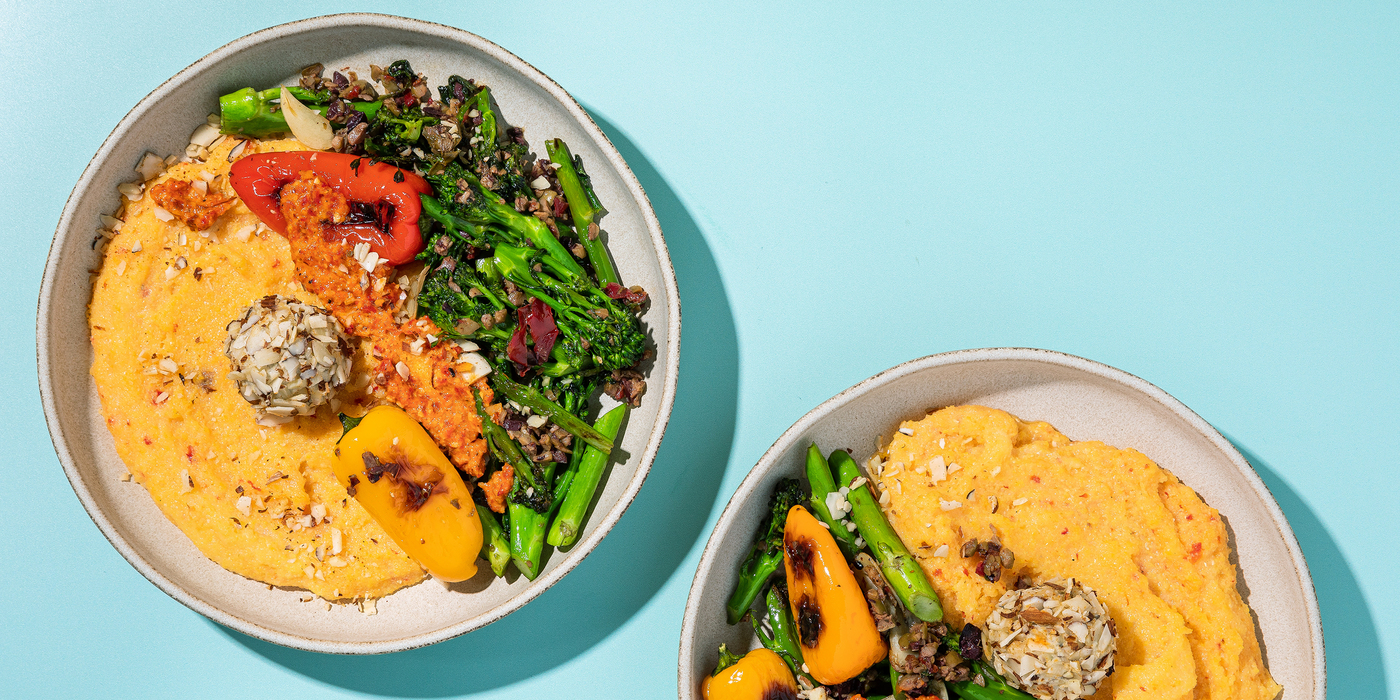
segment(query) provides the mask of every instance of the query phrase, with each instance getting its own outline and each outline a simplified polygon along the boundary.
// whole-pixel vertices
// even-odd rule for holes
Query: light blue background
[[[3,4],[0,49],[7,90],[0,104],[0,184],[8,302],[0,312],[7,400],[0,407],[6,457],[0,491],[0,697],[666,697],[673,694],[681,613],[700,548],[730,493],[778,433],[817,403],[883,368],[930,353],[983,346],[1037,346],[1082,355],[1135,373],[1172,393],[1237,442],[1279,500],[1308,558],[1321,602],[1333,699],[1400,696],[1400,615],[1396,468],[1400,274],[1396,211],[1400,200],[1400,13],[1396,4],[1175,4],[1171,9],[1101,5],[791,3],[699,6],[692,2],[509,3],[243,3],[152,3]],[[277,648],[216,626],[163,595],[122,560],[83,513],[53,454],[39,405],[34,366],[34,307],[49,240],[65,199],[91,154],[129,108],[171,74],[241,34],[310,15],[359,9],[389,11],[467,28],[513,51],[570,89],[620,148],[652,198],[675,260],[685,309],[682,374],[671,427],[642,495],[598,551],[556,587],[516,614],[479,632],[422,650],[373,658],[329,657]]]

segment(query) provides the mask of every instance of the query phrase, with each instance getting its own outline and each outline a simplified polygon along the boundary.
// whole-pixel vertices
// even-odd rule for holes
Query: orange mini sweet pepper
[[[794,506],[789,512],[784,532],[784,560],[790,604],[804,661],[811,676],[823,685],[834,685],[854,677],[887,655],[887,646],[876,625],[863,592],[831,534],[803,506]]]
[[[729,652],[725,646],[721,645],[719,664],[714,673],[702,679],[701,692],[703,700],[797,700],[798,689],[794,676],[784,660],[776,653],[763,647],[749,652],[741,658]]]

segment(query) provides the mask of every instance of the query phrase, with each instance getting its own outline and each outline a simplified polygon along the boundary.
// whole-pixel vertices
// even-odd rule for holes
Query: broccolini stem
[[[905,607],[921,620],[932,622],[942,620],[942,609],[936,594],[917,561],[888,523],[867,486],[862,483],[858,488],[849,488],[855,480],[861,476],[859,468],[849,454],[837,449],[830,456],[830,463],[842,484],[849,487],[847,498],[852,507],[852,516],[862,537],[877,560],[889,584]]]
[[[577,476],[586,449],[575,449],[570,456],[570,460],[566,471],[555,480],[551,509],[547,514],[552,516],[560,507],[573,482]]]
[[[590,442],[584,449],[584,453],[557,515],[549,531],[547,542],[556,547],[565,547],[574,543],[581,533],[582,525],[607,465],[612,448],[603,451]],[[593,427],[601,437],[605,437],[610,445],[620,429],[627,412],[627,404],[622,404],[601,416]]]
[[[838,490],[827,460],[816,445],[812,444],[808,447],[807,456],[806,471],[811,493],[810,504],[819,517],[826,525],[839,546],[848,557],[853,557],[859,551],[854,534],[842,523],[833,517],[826,503],[827,495]]]
[[[575,476],[585,450],[579,448],[571,455],[568,469],[557,479],[552,479],[557,463],[547,463],[542,470],[542,482],[547,483],[554,481],[553,496],[549,510],[543,513],[513,502],[509,504],[510,522],[510,555],[517,567],[527,579],[534,580],[541,570],[546,533],[550,519],[559,507]]]
[[[509,522],[509,553],[517,568],[528,580],[534,580],[539,574],[542,560],[544,539],[543,535],[548,516],[537,512],[529,506],[511,502],[508,504]],[[537,538],[533,536],[537,531],[541,535]]]
[[[511,560],[509,546],[499,521],[489,509],[482,505],[477,505],[476,509],[483,528],[483,541],[481,553],[482,558],[487,560],[493,573],[499,577],[504,575],[507,566]]]
[[[737,624],[751,607],[771,578],[783,566],[783,554],[780,548],[776,551],[765,551],[755,556],[750,556],[744,563],[740,570],[738,582],[726,605],[728,624]]]
[[[601,286],[621,283],[604,244],[600,238],[590,233],[590,227],[596,224],[600,208],[595,205],[596,198],[584,184],[575,169],[573,156],[562,138],[546,141],[547,154],[557,166],[556,175],[569,205],[576,233],[585,249]]]
[[[815,687],[821,685],[803,670],[804,662],[800,646],[795,635],[795,629],[790,610],[775,587],[769,587],[765,599],[765,617],[772,632],[771,636],[765,633],[756,617],[750,619],[763,646],[779,654],[797,677],[805,677]]]
[[[907,700],[907,696],[903,692],[899,690],[898,684],[899,684],[900,673],[895,669],[893,663],[890,666],[890,678],[892,690],[891,698],[894,700]]]
[[[494,422],[484,406],[477,388],[473,386],[472,391],[475,401],[475,406],[481,425],[481,430],[491,450],[501,461],[512,465],[516,478],[522,478],[530,487],[539,489],[534,476],[532,462],[527,459],[506,431]]]
[[[740,568],[739,579],[726,605],[728,624],[736,624],[748,610],[772,577],[783,564],[784,536],[787,517],[793,506],[798,505],[806,500],[806,491],[796,479],[780,479],[769,501],[769,512],[756,536],[754,544]]]
[[[545,416],[568,432],[585,441],[603,452],[604,456],[611,453],[614,446],[611,437],[605,437],[601,431],[594,428],[556,404],[534,389],[517,383],[500,373],[496,373],[492,383],[512,401],[529,408],[536,414]],[[539,486],[532,482],[531,486]]]
[[[467,220],[449,213],[436,198],[427,194],[420,194],[420,199],[422,203],[422,213],[443,225],[445,229],[454,234],[463,233],[469,234],[468,237],[480,239],[484,236],[483,228]]]
[[[526,237],[534,246],[543,250],[574,277],[587,279],[586,273],[545,224],[537,218],[518,213],[511,204],[505,202],[500,195],[485,187],[477,176],[468,171],[463,171],[462,176],[487,200],[482,210],[490,219]]]
[[[479,143],[483,153],[491,153],[496,147],[498,136],[495,112],[491,105],[491,97],[489,87],[482,86],[467,102],[462,109],[464,114],[471,108],[477,109],[483,121],[479,128]]]
[[[980,685],[973,681],[947,682],[947,687],[960,697],[969,700],[1036,700],[1033,696],[1010,686],[1001,680],[990,677],[983,673],[982,678],[986,685]],[[973,664],[975,670],[983,664],[978,662]]]

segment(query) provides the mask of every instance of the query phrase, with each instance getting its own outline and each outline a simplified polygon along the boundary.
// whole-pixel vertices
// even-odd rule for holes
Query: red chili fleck
[[[193,462],[194,460],[194,451],[192,446],[187,446],[186,457],[188,461]]]
[[[1194,516],[1189,514],[1186,517],[1187,520],[1190,521],[1194,520]]]
[[[1069,534],[1068,533],[1068,528],[1064,528],[1060,534],[1065,535]]]
[[[1202,543],[1197,542],[1192,544],[1190,551],[1187,557],[1190,561],[1195,562],[1200,559],[1202,552]]]
[[[1088,496],[1087,492],[1079,495],[1082,498],[1087,498]]]
[[[1033,475],[1029,478],[1036,483],[1041,483],[1041,481],[1040,477],[1036,475]]]
[[[148,445],[152,445],[152,440],[147,436],[143,436],[142,440],[143,440],[144,444]]]

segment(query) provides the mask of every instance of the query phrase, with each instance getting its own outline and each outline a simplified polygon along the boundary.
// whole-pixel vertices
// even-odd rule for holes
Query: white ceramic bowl
[[[43,406],[58,456],[78,497],[102,532],[134,567],[172,597],[209,618],[247,634],[290,647],[337,653],[381,653],[427,645],[476,629],[514,611],[558,581],[594,549],[634,499],[655,457],[672,407],[679,359],[680,315],[675,277],[659,225],[645,194],[625,162],[582,108],[559,86],[527,63],[485,39],[456,28],[383,15],[351,14],[322,17],[269,28],[234,41],[192,64],[148,95],[120,122],[86,168],[64,208],[47,262],[38,308],[38,366]],[[536,581],[493,579],[485,566],[478,578],[448,589],[430,580],[381,600],[377,615],[367,617],[349,606],[332,609],[299,602],[301,591],[276,590],[229,572],[204,557],[159,511],[143,488],[119,479],[126,471],[101,420],[97,393],[89,373],[92,357],[85,312],[90,296],[88,273],[99,261],[90,244],[101,215],[117,207],[117,184],[134,179],[133,167],[146,150],[161,154],[182,153],[192,130],[217,108],[218,95],[243,87],[294,84],[301,66],[318,61],[331,68],[380,65],[405,57],[436,86],[455,73],[489,84],[509,124],[521,126],[539,152],[545,138],[562,137],[584,159],[598,195],[609,209],[603,222],[622,279],[646,287],[653,301],[643,320],[657,349],[642,407],[631,413],[620,447],[627,461],[614,465],[579,542],[567,552],[555,552]]]
[[[803,476],[806,446],[815,441],[824,451],[849,447],[861,465],[875,452],[877,436],[889,436],[902,420],[921,418],[930,410],[951,405],[978,404],[1003,409],[1027,420],[1046,420],[1071,438],[1137,449],[1176,475],[1225,516],[1241,572],[1240,587],[1257,618],[1269,670],[1285,690],[1281,698],[1320,700],[1326,696],[1322,629],[1311,577],[1293,534],[1279,507],[1248,463],[1219,432],[1168,393],[1132,375],[1089,360],[1045,350],[1000,348],[945,353],[911,361],[872,377],[818,406],[790,427],[763,456],[727,504],[702,555],[685,610],[679,655],[679,698],[697,698],[700,679],[714,668],[719,643],[743,650],[755,646],[750,626],[726,624],[725,605],[778,479]]]

